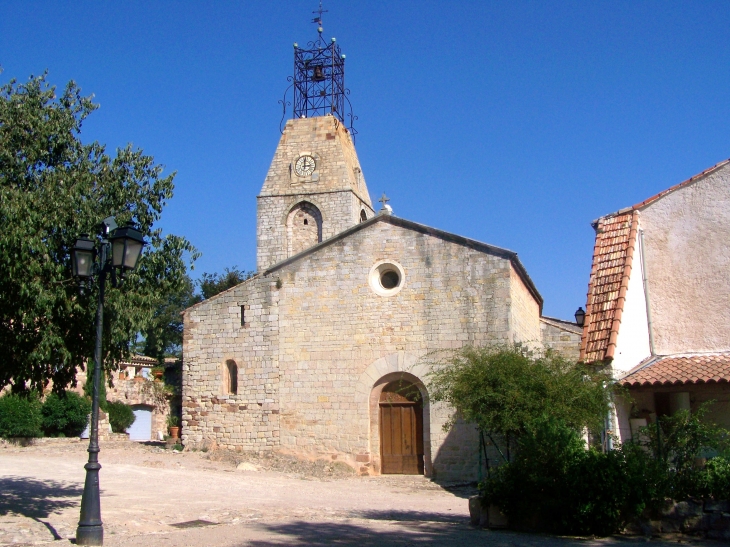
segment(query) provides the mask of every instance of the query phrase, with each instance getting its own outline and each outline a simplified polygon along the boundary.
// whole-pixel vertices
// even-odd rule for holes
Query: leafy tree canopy
[[[233,287],[252,277],[256,273],[252,271],[242,271],[235,266],[232,268],[225,268],[222,274],[212,274],[204,273],[201,277],[199,283],[203,299],[207,299]]]
[[[127,355],[138,333],[147,330],[159,305],[186,282],[185,255],[193,262],[199,254],[187,239],[173,235],[163,236],[158,225],[164,204],[172,197],[174,173],[162,177],[162,166],[155,164],[154,159],[129,145],[110,156],[99,142],[81,143],[80,133],[83,122],[97,107],[89,97],[82,97],[80,88],[71,81],[59,95],[42,74],[22,84],[13,80],[0,87],[0,225],[0,323],[0,388],[10,384],[15,392],[44,388],[50,380],[58,392],[74,381],[77,369],[93,356],[95,311],[98,287],[94,286],[82,296],[70,274],[70,248],[82,232],[99,239],[98,225],[105,217],[114,216],[119,225],[131,220],[137,223],[148,243],[136,269],[118,290],[109,286],[106,294],[104,336],[105,368],[111,369]]]
[[[201,296],[195,292],[195,283],[186,275],[176,291],[169,292],[159,303],[153,314],[152,321],[144,333],[145,337],[142,349],[143,355],[156,358],[161,362],[167,357],[182,358],[183,318],[181,314],[185,309],[202,300]]]
[[[610,378],[608,374],[565,359],[550,349],[535,354],[523,346],[517,344],[479,347],[466,347],[450,354],[432,367],[429,386],[434,400],[448,402],[464,420],[476,423],[481,431],[515,439],[533,428],[538,421],[550,416],[577,430],[585,428],[596,431],[601,429],[611,401]]]

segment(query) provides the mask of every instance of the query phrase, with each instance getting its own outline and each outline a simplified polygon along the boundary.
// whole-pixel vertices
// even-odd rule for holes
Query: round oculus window
[[[404,284],[404,271],[401,265],[393,261],[380,261],[371,268],[368,279],[369,284],[372,290],[377,294],[381,296],[392,296],[398,293],[402,288]]]
[[[381,285],[384,289],[389,290],[397,287],[400,281],[400,277],[397,272],[392,270],[389,270],[382,273],[380,277],[380,281]]]

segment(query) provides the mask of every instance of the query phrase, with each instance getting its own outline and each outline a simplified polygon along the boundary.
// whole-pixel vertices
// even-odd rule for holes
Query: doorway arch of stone
[[[421,378],[425,378],[429,368],[424,364],[419,362],[419,356],[401,351],[382,357],[371,364],[361,375],[357,383],[356,392],[356,398],[359,408],[368,413],[369,421],[369,452],[374,474],[381,474],[382,463],[380,459],[380,397],[384,387],[389,383],[398,380],[406,381],[416,386],[421,394],[423,402],[423,424],[424,476],[431,476],[433,471],[431,455],[431,405],[427,389]]]

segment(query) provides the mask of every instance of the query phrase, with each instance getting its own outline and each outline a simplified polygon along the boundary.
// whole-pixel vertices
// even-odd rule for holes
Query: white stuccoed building
[[[617,379],[628,388],[633,400],[619,402],[613,430],[622,441],[631,437],[637,428],[682,408],[692,410],[707,400],[716,400],[709,417],[726,427],[730,426],[730,247],[730,159],[634,206],[603,217],[594,222],[596,238],[581,349],[581,360],[610,364]]]

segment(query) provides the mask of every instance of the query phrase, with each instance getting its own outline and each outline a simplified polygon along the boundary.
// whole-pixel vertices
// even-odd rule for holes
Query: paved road
[[[232,464],[210,461],[201,453],[172,453],[138,445],[121,443],[101,447],[102,518],[105,524],[105,546],[238,546],[255,547],[279,545],[398,546],[472,545],[477,546],[583,546],[625,544],[627,540],[613,539],[589,540],[559,538],[475,529],[468,524],[466,492],[450,492],[420,477],[397,477],[322,479],[307,479],[295,474],[266,471],[237,471]],[[26,545],[49,542],[67,545],[75,535],[84,476],[85,447],[75,442],[22,448],[0,444],[0,545]]]

